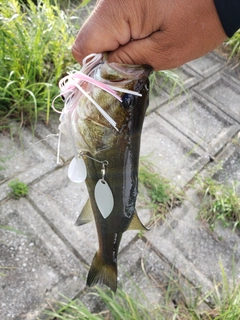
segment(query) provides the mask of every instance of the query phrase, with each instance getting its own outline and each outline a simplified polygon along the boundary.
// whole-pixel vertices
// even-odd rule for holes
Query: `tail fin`
[[[105,284],[115,292],[117,288],[117,265],[115,262],[109,263],[107,264],[102,258],[99,253],[97,251],[93,259],[92,264],[89,271],[87,279],[87,285],[89,286],[93,286],[94,284],[101,283]]]

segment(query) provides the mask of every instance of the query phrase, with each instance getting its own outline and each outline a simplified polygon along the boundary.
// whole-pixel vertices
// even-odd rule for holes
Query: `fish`
[[[149,102],[149,76],[153,69],[147,65],[132,65],[116,63],[107,61],[107,56],[101,55],[101,59],[96,59],[87,69],[86,74],[95,80],[118,91],[124,89],[118,93],[119,100],[110,93],[93,84],[82,81],[81,85],[87,94],[80,94],[80,98],[76,99],[76,92],[71,97],[76,100],[74,108],[71,112],[71,116],[66,122],[66,112],[59,131],[70,131],[63,124],[69,123],[72,138],[79,157],[83,160],[86,170],[85,182],[88,190],[89,198],[83,208],[75,224],[77,227],[95,220],[98,237],[99,248],[93,258],[87,277],[87,285],[92,286],[98,283],[107,285],[113,291],[117,291],[117,261],[119,246],[123,233],[128,230],[149,230],[139,219],[136,209],[136,202],[138,191],[138,175],[141,135],[144,118]],[[100,111],[91,101],[95,102],[105,111]],[[108,118],[103,116],[107,114]]]

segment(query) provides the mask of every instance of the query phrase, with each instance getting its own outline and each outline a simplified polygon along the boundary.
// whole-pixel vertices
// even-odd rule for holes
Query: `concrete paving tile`
[[[0,271],[5,275],[0,277],[0,318],[5,320],[10,319],[35,319],[40,315],[42,309],[46,307],[48,299],[60,299],[60,293],[72,298],[83,288],[85,284],[82,278],[84,267],[76,257],[70,252],[66,246],[44,221],[27,200],[23,198],[19,200],[11,200],[1,203],[0,212],[0,225],[5,228],[0,228]]]
[[[165,91],[160,88],[157,96],[152,96],[150,97],[149,106],[146,112],[146,116],[147,115],[153,112],[157,109],[162,105],[165,103],[167,103],[171,98]]]
[[[240,269],[239,252],[229,243],[225,239],[221,241],[216,234],[210,232],[208,228],[202,224],[197,219],[198,211],[201,204],[200,200],[194,192],[190,191],[188,194],[189,198],[181,208],[176,208],[168,218],[165,224],[156,228],[157,237],[154,233],[147,233],[145,235],[151,244],[164,256],[187,278],[195,285],[200,285],[206,292],[212,289],[214,281],[221,281],[221,272],[220,264],[221,262],[230,282],[232,278],[232,260],[235,256],[235,267],[237,271],[237,278],[240,277]]]
[[[171,103],[162,107],[158,112],[163,118],[169,122],[196,144],[201,146],[213,158],[231,138],[239,131],[240,127],[236,122],[220,110],[214,105],[197,93],[190,95],[184,95],[175,100]]]
[[[145,242],[146,238],[144,237],[139,239],[120,255],[119,278],[119,285],[124,291],[137,298],[143,299],[142,303],[145,305],[150,301],[152,305],[168,306],[174,309],[173,300],[178,304],[182,303],[183,296],[188,301],[197,297],[200,288],[197,288],[175,268],[165,256],[159,255],[154,251],[149,242]],[[154,228],[146,233],[151,238],[151,232],[155,232]],[[154,237],[158,237],[157,233],[154,233]],[[169,299],[165,299],[167,295]]]
[[[57,152],[58,148],[59,138],[57,135],[58,133],[59,135],[58,126],[60,123],[58,118],[54,117],[52,122],[50,123],[52,124],[47,127],[44,123],[39,122],[36,127],[35,131],[35,135],[41,139],[43,139],[45,144],[46,144],[52,149],[55,156],[55,159],[57,159]],[[61,134],[60,145],[60,159],[62,159],[64,163],[65,162],[70,161],[74,154],[74,150],[72,144],[71,146],[71,142],[66,136],[62,135]]]
[[[154,113],[146,117],[144,122],[141,146],[141,156],[147,157],[156,168],[158,172],[178,186],[184,186],[209,160],[208,155],[204,154],[203,150],[199,148],[173,127],[164,120],[158,114]]]
[[[211,52],[202,57],[187,63],[188,68],[189,67],[201,76],[205,78],[206,78],[222,69],[226,66],[226,60],[221,57],[214,52]]]
[[[49,148],[32,135],[30,131],[26,129],[22,129],[20,136],[16,136],[12,138],[8,135],[0,134],[0,159],[2,159],[1,163],[0,178],[0,201],[7,196],[10,190],[7,185],[9,181],[17,178],[22,181],[28,184],[39,178],[57,167],[56,158]]]
[[[213,175],[213,178],[220,182],[230,185],[234,183],[236,183],[236,190],[240,192],[240,186],[238,186],[238,185],[240,181],[240,146],[239,141],[237,136],[234,140],[233,138],[233,143],[229,143],[225,149],[218,155],[217,160],[216,158],[217,163],[222,163],[222,168]]]
[[[149,246],[144,243],[141,239],[140,239],[133,243],[129,248],[119,255],[119,287],[126,292],[137,299],[144,305],[151,303],[152,305],[159,304],[160,300],[163,300],[164,295],[169,279],[167,279],[166,271],[168,266],[162,261],[157,256],[153,251],[150,251]]]
[[[219,73],[206,80],[201,83],[194,88],[198,93],[207,99],[228,115],[240,123],[240,87],[236,83],[232,81],[226,76],[223,74]]]
[[[204,175],[209,174],[208,171],[212,172],[216,171],[212,176],[213,179],[227,186],[231,186],[231,188],[234,183],[236,187],[235,191],[240,195],[240,187],[239,183],[240,179],[240,145],[237,137],[234,138],[232,143],[230,142],[224,149],[216,158],[214,162],[207,168],[201,173]],[[214,229],[215,239],[221,239],[221,243],[226,245],[233,252],[232,256],[236,265],[237,274],[237,278],[240,279],[240,266],[239,268],[240,260],[240,233],[237,228],[234,232],[231,227],[224,227],[221,221],[216,221]],[[221,162],[221,169],[217,170],[218,171],[212,169],[220,164]],[[232,278],[230,275],[230,281]]]
[[[232,62],[234,63],[230,63],[230,65],[228,65],[228,67],[224,69],[224,74],[229,77],[230,77],[231,81],[236,82],[236,83],[239,87],[240,83],[240,66],[239,62],[234,62],[236,63]]]
[[[54,172],[32,186],[28,196],[34,204],[42,213],[47,220],[55,229],[57,233],[63,235],[71,245],[79,254],[82,258],[90,264],[92,258],[97,248],[97,243],[96,232],[94,223],[90,223],[80,227],[74,225],[88,197],[84,183],[80,184],[75,184],[70,181],[67,176],[67,166],[66,166]]]

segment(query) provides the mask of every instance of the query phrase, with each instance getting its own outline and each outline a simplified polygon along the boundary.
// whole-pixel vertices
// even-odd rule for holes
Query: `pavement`
[[[193,186],[189,186],[189,182],[194,180],[197,174],[209,174],[207,170],[222,160],[223,169],[217,177],[224,183],[240,179],[240,148],[238,137],[240,126],[240,66],[234,67],[218,52],[212,52],[201,58],[193,61],[176,70],[183,80],[187,92],[172,91],[168,84],[163,84],[160,94],[151,100],[145,121],[142,135],[141,156],[147,156],[154,165],[159,174],[167,178],[178,188],[184,188],[187,196],[184,202],[166,215],[165,221],[159,221],[152,230],[139,237],[136,231],[129,231],[124,234],[121,244],[118,262],[119,271],[118,284],[123,290],[134,293],[134,282],[136,286],[135,295],[141,288],[152,303],[163,301],[170,278],[176,279],[184,292],[200,290],[201,294],[208,292],[222,279],[221,266],[230,282],[234,276],[240,281],[240,243],[239,234],[217,223],[213,232],[207,225],[198,219],[198,212],[202,202]],[[39,122],[35,131],[25,128],[19,131],[16,124],[12,123],[11,135],[0,133],[0,319],[46,319],[44,310],[56,301],[61,300],[63,295],[71,299],[77,297],[84,301],[85,297],[85,283],[88,269],[97,247],[97,240],[94,222],[77,228],[74,224],[87,198],[86,184],[73,184],[67,177],[68,165],[73,156],[72,149],[64,138],[61,147],[61,162],[57,166],[56,159],[58,118],[53,118],[48,126]],[[30,186],[28,195],[17,200],[8,197],[10,190],[8,183],[16,177]],[[145,222],[150,219],[152,211],[142,197],[138,197],[138,213]],[[175,304],[180,298],[177,288],[175,294]],[[88,301],[87,305],[91,308],[93,302]],[[235,264],[234,272],[232,264],[234,258]]]

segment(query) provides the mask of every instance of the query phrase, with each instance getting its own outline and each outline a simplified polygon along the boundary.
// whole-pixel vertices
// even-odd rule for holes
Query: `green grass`
[[[236,191],[237,183],[233,183],[230,185],[226,185],[222,183],[217,181],[210,177],[201,178],[197,177],[198,187],[199,193],[202,197],[202,204],[199,213],[200,218],[208,223],[213,230],[216,222],[216,221],[220,221],[226,227],[236,228],[240,229],[240,197]]]
[[[240,300],[240,282],[235,281],[234,277],[229,281],[223,268],[220,262],[222,274],[222,279],[220,283],[216,283],[211,291],[201,295],[200,288],[192,288],[184,293],[178,279],[169,279],[169,284],[166,289],[165,294],[165,299],[161,299],[161,303],[157,303],[149,300],[140,288],[136,288],[135,283],[128,291],[136,293],[130,294],[119,288],[114,295],[110,290],[96,286],[91,290],[83,293],[85,299],[90,300],[95,305],[93,313],[80,299],[72,300],[65,298],[63,302],[58,302],[51,307],[51,311],[47,312],[49,319],[74,320],[86,319],[93,320],[153,320],[208,320],[212,319],[219,320],[233,320],[240,319],[240,310],[239,306]],[[173,303],[176,293],[179,298]],[[207,301],[212,301],[209,307]],[[191,289],[195,290],[194,294]]]
[[[19,179],[16,179],[9,182],[8,185],[11,189],[12,190],[10,194],[10,196],[14,198],[14,199],[18,199],[27,195],[28,193],[28,186],[23,182],[19,181]]]
[[[6,164],[4,163],[8,162],[6,161],[10,159],[10,156],[3,156],[5,157],[0,157],[0,171],[7,169],[6,168]]]
[[[205,315],[209,316],[203,319],[227,320],[231,320],[240,319],[240,307],[239,309],[240,301],[240,282],[235,279],[234,261],[233,263],[233,277],[230,282],[221,263],[220,264],[221,272],[222,276],[222,280],[220,283],[216,283],[213,290],[211,296],[214,304],[214,308]]]
[[[226,41],[226,44],[227,46],[230,50],[230,60],[233,57],[237,58],[239,61],[240,57],[240,28],[233,36]]]
[[[126,320],[150,320],[154,319],[158,320],[162,320],[166,319],[164,315],[168,308],[151,303],[145,296],[145,305],[140,300],[135,298],[131,294],[125,293],[122,289],[118,289],[117,293],[115,294],[108,290],[99,287],[95,287],[95,290],[85,294],[92,300],[103,306],[103,310],[95,313],[93,313],[79,300],[66,300],[66,302],[59,302],[57,307],[53,308],[53,311],[48,313],[51,317],[48,319],[55,319],[68,320],[72,319],[101,320],[107,319]],[[144,296],[144,292],[139,291],[139,294]],[[174,314],[175,312],[174,308],[170,311]]]
[[[71,47],[75,37],[76,29],[69,22],[69,18],[60,8],[57,1],[44,0],[38,1],[36,6],[31,0],[24,1],[28,4],[14,0],[2,0],[0,3],[0,66],[1,70],[0,81],[0,101],[1,105],[0,114],[0,130],[8,125],[9,120],[13,118],[19,120],[21,125],[29,124],[33,124],[37,121],[38,117],[44,118],[47,123],[49,120],[51,103],[53,98],[59,91],[57,85],[59,80],[74,63],[71,53]]]
[[[139,171],[139,180],[140,184],[143,184],[147,191],[148,196],[156,218],[156,216],[163,217],[167,212],[175,207],[175,206],[180,205],[184,197],[183,192],[179,190],[175,187],[165,178],[161,176],[150,162],[146,161],[141,161]]]
[[[175,91],[175,89],[180,88],[180,93],[185,91],[184,85],[183,81],[179,75],[177,75],[175,71],[170,70],[167,70],[163,71],[156,71],[151,74],[149,78],[150,82],[150,97],[158,96],[161,91],[165,86],[171,89],[171,96],[173,96]]]

